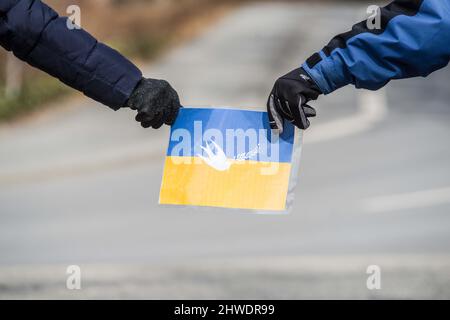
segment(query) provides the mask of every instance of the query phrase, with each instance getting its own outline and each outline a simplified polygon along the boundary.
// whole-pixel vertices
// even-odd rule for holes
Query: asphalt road
[[[133,113],[123,110],[115,113],[84,98],[75,99],[63,107],[0,129],[0,298],[387,298],[450,298],[450,149],[448,145],[450,112],[449,68],[427,78],[392,82],[384,90],[374,93],[345,88],[316,102],[319,115],[306,135],[294,210],[289,216],[266,216],[232,213],[222,210],[199,210],[159,207],[157,203],[168,130],[142,130],[133,120]],[[319,49],[338,31],[345,31],[366,13],[363,5],[251,4],[235,11],[194,40],[172,51],[157,63],[145,67],[145,75],[168,79],[179,92],[185,105],[263,106],[275,77],[299,65],[312,52]],[[70,291],[65,288],[66,268],[71,263],[82,267],[82,291]],[[366,268],[378,264],[382,273],[382,290],[368,290]]]

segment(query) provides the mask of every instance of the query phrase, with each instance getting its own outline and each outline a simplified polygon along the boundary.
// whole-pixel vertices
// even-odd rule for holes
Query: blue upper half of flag
[[[293,125],[286,121],[283,133],[279,135],[270,129],[267,112],[218,108],[182,108],[171,130],[171,135],[167,155],[174,156],[194,157],[202,155],[206,149],[221,149],[229,159],[274,162],[285,162],[290,163],[292,159],[295,129]]]

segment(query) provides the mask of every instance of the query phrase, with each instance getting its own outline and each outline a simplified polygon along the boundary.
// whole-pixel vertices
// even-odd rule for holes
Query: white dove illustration
[[[216,170],[221,171],[227,171],[231,166],[231,161],[227,159],[226,155],[220,146],[218,146],[216,142],[210,140],[206,142],[206,148],[201,145],[202,150],[208,155],[205,157],[200,154],[197,155],[208,165]],[[214,146],[214,152],[211,147],[211,143]]]

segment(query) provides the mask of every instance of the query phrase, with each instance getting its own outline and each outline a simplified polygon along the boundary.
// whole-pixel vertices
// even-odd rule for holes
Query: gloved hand
[[[303,68],[298,68],[285,75],[277,80],[268,99],[267,107],[271,129],[278,129],[282,134],[284,120],[290,121],[296,126],[301,129],[307,129],[310,125],[309,117],[316,117],[316,110],[307,104],[310,100],[316,100],[322,92],[304,70]]]
[[[167,81],[143,78],[134,90],[125,106],[138,111],[136,119],[145,128],[152,127],[156,129],[160,128],[163,124],[172,125],[177,117],[180,107],[180,101],[177,93],[170,85]]]

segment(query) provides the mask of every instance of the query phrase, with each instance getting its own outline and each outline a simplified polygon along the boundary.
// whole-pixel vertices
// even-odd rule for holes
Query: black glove
[[[172,125],[177,117],[180,107],[180,101],[177,93],[170,85],[167,81],[163,80],[147,79],[143,78],[134,90],[125,106],[138,111],[136,119],[145,128],[152,127],[156,129],[160,128],[163,124]]]
[[[303,68],[298,68],[285,75],[277,80],[268,99],[267,107],[269,118],[271,128],[280,130],[280,134],[283,130],[283,123],[284,119],[291,122],[300,129],[306,129],[311,125],[307,117],[316,117],[316,110],[307,104],[310,100],[316,100],[322,92],[304,70]]]

